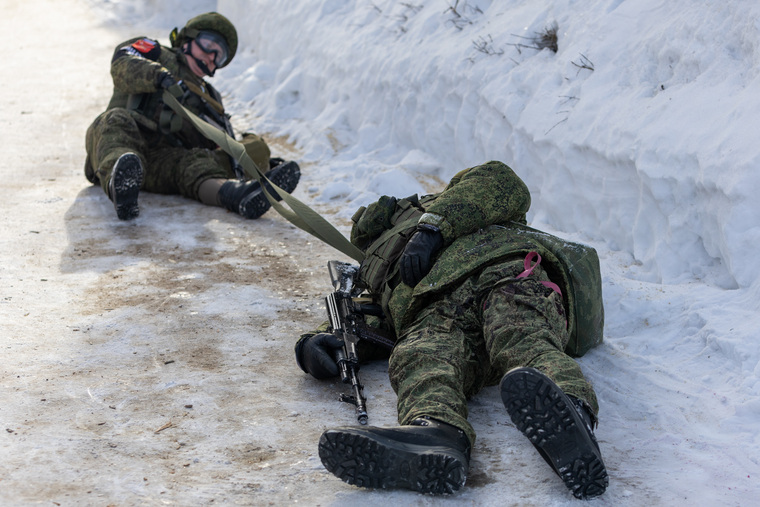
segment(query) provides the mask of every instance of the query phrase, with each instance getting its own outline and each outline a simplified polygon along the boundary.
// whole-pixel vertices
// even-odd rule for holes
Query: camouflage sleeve
[[[447,245],[457,238],[487,226],[515,221],[525,224],[527,212],[530,206],[530,194],[526,185],[509,166],[497,161],[493,161],[463,171],[454,176],[446,188],[426,209],[426,213],[420,218],[419,223],[433,225],[440,229]]]
[[[111,65],[111,74],[115,88],[124,93],[130,94],[155,92],[158,87],[157,82],[160,74],[167,69],[158,61],[161,53],[161,46],[155,41],[145,38],[139,38],[127,42],[117,47]]]

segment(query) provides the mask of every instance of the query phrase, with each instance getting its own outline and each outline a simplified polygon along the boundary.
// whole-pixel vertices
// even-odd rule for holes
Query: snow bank
[[[375,174],[397,168],[437,175],[444,180],[463,167],[498,158],[513,165],[534,192],[534,219],[563,231],[580,231],[586,238],[632,254],[640,265],[636,271],[641,280],[675,283],[696,277],[729,289],[755,284],[751,245],[760,239],[755,201],[760,178],[753,169],[759,157],[751,138],[759,104],[750,91],[757,77],[757,20],[760,7],[733,3],[710,7],[689,3],[591,1],[581,4],[561,1],[519,2],[362,2],[343,0],[277,2],[260,0],[252,10],[246,2],[222,1],[218,7],[246,28],[240,39],[252,53],[237,60],[238,69],[245,69],[229,89],[242,84],[265,129],[275,125],[295,138],[310,158],[319,159],[330,146],[340,153],[325,180],[347,180],[357,193],[375,194]],[[554,25],[558,27],[558,52],[532,50],[535,37]],[[409,151],[421,152],[424,166],[401,162]],[[396,193],[409,193],[404,180]],[[282,127],[290,119],[298,119],[298,125]],[[357,200],[370,200],[375,195],[355,196]]]

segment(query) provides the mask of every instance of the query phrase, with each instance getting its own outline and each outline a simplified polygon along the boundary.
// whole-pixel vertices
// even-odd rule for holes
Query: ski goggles
[[[227,44],[223,37],[214,32],[206,31],[200,31],[195,39],[196,44],[200,47],[203,52],[214,55],[214,62],[217,68],[223,67],[229,60],[229,49]]]

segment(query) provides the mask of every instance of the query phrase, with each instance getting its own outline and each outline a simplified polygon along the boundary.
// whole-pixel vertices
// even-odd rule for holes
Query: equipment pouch
[[[165,108],[160,112],[159,125],[161,132],[165,135],[173,134],[179,132],[182,128],[183,123],[182,118],[169,108]]]
[[[407,198],[397,200],[396,209],[390,221],[394,225],[379,236],[365,252],[366,255],[360,266],[359,282],[373,294],[381,294],[387,282],[394,278],[398,269],[396,262],[401,255],[410,237],[416,230],[417,222],[424,211],[418,207],[418,201]],[[391,271],[391,266],[395,267]]]

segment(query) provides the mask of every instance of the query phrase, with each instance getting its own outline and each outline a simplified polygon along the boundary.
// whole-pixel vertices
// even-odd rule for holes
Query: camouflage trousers
[[[137,154],[141,160],[144,170],[144,176],[141,190],[164,194],[178,194],[198,200],[200,184],[211,178],[228,179],[236,178],[227,155],[219,149],[188,148],[172,146],[161,140],[162,135],[141,129],[127,109],[115,108],[102,113],[89,127],[86,136],[87,159],[85,173],[90,181],[101,186],[107,194],[113,165],[122,154],[129,152]],[[243,140],[247,152],[264,171],[268,170],[270,150],[262,138],[249,133]]]
[[[389,372],[391,383],[398,396],[398,417],[401,424],[408,424],[417,417],[426,415],[463,429],[474,445],[475,433],[468,421],[467,399],[480,391],[484,386],[496,384],[507,371],[520,366],[534,367],[547,375],[566,393],[584,400],[597,414],[598,406],[594,390],[584,377],[578,364],[563,351],[569,339],[561,297],[539,281],[549,279],[539,266],[530,277],[516,279],[523,270],[523,259],[492,266],[469,278],[453,292],[443,295],[421,311],[413,323],[405,329],[390,357]]]

